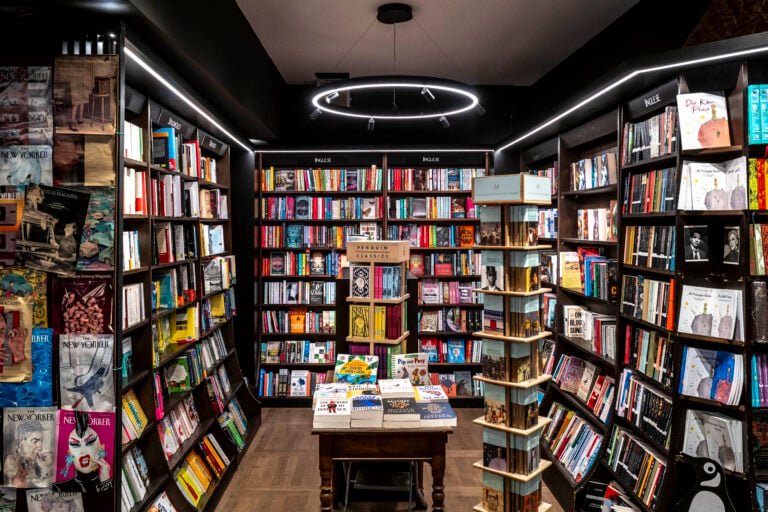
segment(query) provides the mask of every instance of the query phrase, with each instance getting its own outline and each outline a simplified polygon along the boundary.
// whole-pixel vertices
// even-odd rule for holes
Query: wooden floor
[[[216,508],[216,512],[291,511],[316,511],[320,509],[319,491],[318,444],[317,437],[311,435],[312,411],[308,408],[265,408],[262,412],[262,424],[241,464]],[[473,419],[482,415],[482,409],[457,409],[458,427],[449,437],[445,481],[446,496],[445,509],[449,512],[469,512],[481,499],[481,472],[471,465],[482,458],[482,428],[472,423]],[[407,503],[355,503],[350,504],[349,512],[362,512],[407,511]],[[428,466],[424,472],[424,486],[427,502],[431,505],[431,478]],[[545,487],[543,500],[553,505],[552,512],[563,512]]]

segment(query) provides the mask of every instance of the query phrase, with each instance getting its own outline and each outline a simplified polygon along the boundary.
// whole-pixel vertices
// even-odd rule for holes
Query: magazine
[[[50,272],[63,273],[71,273],[75,270],[82,232],[89,202],[90,194],[71,190],[32,184],[26,188],[25,203],[17,245],[16,255],[18,264]]]
[[[56,57],[54,64],[54,120],[57,136],[64,133],[108,135],[113,135],[118,129],[115,116],[118,110],[117,99],[117,86],[119,79],[117,55],[66,55]],[[92,110],[86,107],[89,103],[93,93],[101,96],[98,106]],[[101,101],[105,102],[102,106]]]
[[[56,453],[56,467],[55,480],[57,489],[64,491],[77,491],[89,493],[105,492],[112,488],[114,438],[116,427],[114,412],[95,412],[59,410],[56,417],[57,434]]]
[[[26,491],[26,500],[28,512],[56,512],[60,511],[73,512],[84,512],[82,493],[78,492],[63,492],[52,489],[37,489]]]
[[[52,71],[51,66],[2,66],[0,70],[0,103],[3,107],[3,113],[7,115],[0,124],[0,146],[6,146],[35,144],[51,146],[53,140]]]
[[[55,334],[100,334],[113,332],[112,321],[113,288],[111,275],[88,275],[81,277],[55,277],[53,281],[52,304],[52,325]],[[82,321],[84,315],[87,321]]]
[[[16,243],[21,223],[24,201],[24,186],[0,186],[0,265],[8,267],[15,265],[15,259]]]
[[[60,405],[62,409],[93,411],[114,411],[114,384],[112,371],[114,336],[110,334],[62,334],[59,338],[59,360]]]
[[[18,146],[0,146],[0,185],[6,186],[27,185],[32,184],[53,185],[52,170],[52,147],[45,145],[22,145]]]
[[[31,301],[26,298],[10,296],[12,297],[0,297],[0,342],[6,357],[0,361],[0,382],[29,382],[32,378],[32,349],[33,308]]]
[[[36,407],[53,406],[53,386],[52,382],[53,330],[46,328],[33,328],[31,339],[31,358],[33,370],[32,379],[28,382],[0,382],[0,407]]]
[[[56,410],[52,407],[26,408],[16,408],[8,407],[3,410],[3,485],[20,488],[31,487],[49,487],[53,481],[54,467],[54,439]]]
[[[115,195],[114,188],[106,187],[90,187],[81,191],[90,191],[90,198],[86,217],[81,236],[76,267],[77,271],[108,271],[114,269]]]

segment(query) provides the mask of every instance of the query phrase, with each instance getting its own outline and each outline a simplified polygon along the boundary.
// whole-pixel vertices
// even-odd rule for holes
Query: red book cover
[[[757,159],[756,165],[758,182],[758,210],[766,210],[766,194],[765,163],[765,159]]]

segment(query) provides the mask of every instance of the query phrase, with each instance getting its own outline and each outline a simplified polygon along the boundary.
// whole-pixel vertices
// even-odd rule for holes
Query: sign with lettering
[[[212,152],[220,156],[224,156],[227,153],[228,145],[204,132],[200,131],[200,144],[201,150],[204,150]]]
[[[676,78],[629,102],[627,108],[630,119],[636,119],[654,111],[658,110],[667,105],[675,102],[678,91],[678,83]]]
[[[163,108],[160,113],[157,119],[156,124],[162,127],[170,127],[181,133],[182,137],[186,139],[196,139],[196,128],[191,124],[170,111]]]
[[[348,261],[358,263],[374,262],[393,263],[408,261],[410,252],[409,241],[403,240],[401,241],[349,241],[347,247],[347,257]]]

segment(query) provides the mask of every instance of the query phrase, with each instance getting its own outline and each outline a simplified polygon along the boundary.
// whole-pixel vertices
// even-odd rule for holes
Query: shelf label
[[[214,138],[208,134],[201,131],[200,134],[200,148],[214,153],[220,156],[224,156],[228,148],[226,144],[221,141]]]
[[[630,119],[635,119],[651,112],[658,110],[662,107],[675,102],[678,89],[678,83],[676,79],[668,82],[629,102],[627,106]]]

